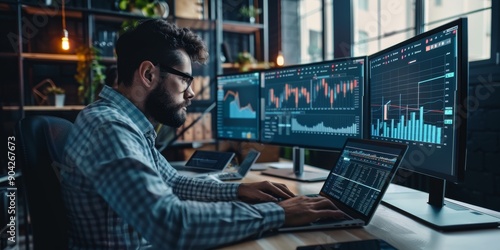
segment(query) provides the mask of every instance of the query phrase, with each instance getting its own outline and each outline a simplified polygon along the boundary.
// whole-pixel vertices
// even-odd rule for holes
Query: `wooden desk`
[[[381,204],[377,210],[369,225],[362,228],[348,229],[338,229],[334,230],[287,233],[265,237],[257,240],[247,240],[221,249],[236,249],[240,250],[247,249],[295,249],[297,246],[360,240],[378,238],[382,239],[399,249],[479,249],[500,249],[500,228],[483,230],[479,230],[452,232],[442,232],[436,231],[390,209]],[[320,193],[319,192],[324,182],[312,183],[301,183],[269,176],[261,175],[260,172],[252,171],[243,180],[243,182],[250,182],[266,180],[283,183],[287,185],[293,192],[300,194]],[[478,210],[495,216],[500,217],[500,213],[466,204],[460,203]],[[399,192],[403,189],[406,190],[407,188],[392,184],[387,192]]]

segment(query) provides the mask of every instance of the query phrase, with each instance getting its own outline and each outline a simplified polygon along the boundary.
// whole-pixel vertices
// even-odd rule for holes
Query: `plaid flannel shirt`
[[[211,248],[243,239],[280,226],[284,223],[284,210],[274,203],[247,204],[237,200],[238,183],[217,183],[181,176],[154,147],[156,134],[152,125],[138,108],[122,95],[109,87],[105,86],[100,95],[101,99],[85,108],[78,116],[65,146],[63,164],[67,167],[61,171],[63,198],[70,223],[70,249],[200,249]]]

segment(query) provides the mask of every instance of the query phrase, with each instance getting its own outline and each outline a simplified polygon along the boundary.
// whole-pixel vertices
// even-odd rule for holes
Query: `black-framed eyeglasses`
[[[177,70],[171,67],[165,65],[159,64],[160,65],[160,69],[161,71],[163,70],[169,73],[171,73],[181,77],[184,82],[186,82],[186,88],[181,92],[185,92],[188,90],[192,83],[194,79],[194,77],[190,75],[183,72]]]

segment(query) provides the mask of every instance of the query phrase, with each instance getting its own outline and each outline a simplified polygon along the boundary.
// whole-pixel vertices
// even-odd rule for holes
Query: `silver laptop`
[[[407,150],[407,145],[397,143],[367,140],[348,138],[345,143],[338,159],[331,171],[318,195],[323,196],[329,199],[342,211],[348,216],[348,218],[335,220],[331,219],[318,221],[304,226],[284,227],[277,229],[278,232],[287,232],[303,230],[322,229],[352,227],[359,227],[367,225],[373,216],[399,165]]]
[[[247,154],[247,155],[240,165],[236,164],[232,166],[225,168],[223,172],[212,174],[214,178],[215,178],[222,181],[235,180],[240,180],[244,178],[244,177],[258,158],[260,156],[260,152],[253,149],[251,149]]]
[[[205,150],[196,150],[184,166],[176,167],[178,173],[186,176],[195,177],[208,175],[213,173],[222,172],[229,164],[236,154],[232,152],[204,151]]]

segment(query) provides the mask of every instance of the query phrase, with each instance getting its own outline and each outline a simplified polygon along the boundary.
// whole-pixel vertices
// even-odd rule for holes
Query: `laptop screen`
[[[187,162],[185,166],[180,170],[186,170],[200,172],[200,173],[205,172],[222,171],[230,163],[233,158],[235,154],[232,152],[224,152],[212,151],[196,150]]]
[[[337,205],[341,205],[340,209],[348,208],[347,211],[354,210],[356,214],[369,220],[375,211],[384,193],[393,177],[398,166],[407,149],[407,145],[376,141],[352,139],[348,139],[345,144],[343,149],[336,164],[332,169],[321,191],[321,194],[331,198]]]

